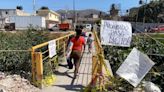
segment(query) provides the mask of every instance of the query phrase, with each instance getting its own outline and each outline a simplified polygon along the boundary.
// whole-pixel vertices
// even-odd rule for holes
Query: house
[[[98,14],[93,14],[92,18],[96,19],[100,17],[99,16]]]
[[[45,17],[46,21],[46,27],[49,28],[50,28],[54,25],[60,23],[60,15],[54,11],[47,9],[40,9],[36,12],[38,16],[40,16]]]
[[[35,28],[33,29],[40,30],[46,28],[45,18],[40,16],[11,16],[8,18],[9,22],[10,23],[6,23],[12,25],[9,27],[13,26],[13,29],[10,30],[26,30],[30,28]]]
[[[9,22],[8,19],[10,16],[30,16],[30,14],[26,13],[22,10],[18,9],[0,9],[0,29],[3,28],[4,28],[5,23],[8,23]]]
[[[78,24],[89,24],[87,23],[91,24],[95,24],[98,20],[99,22],[100,18],[78,18],[77,21]]]

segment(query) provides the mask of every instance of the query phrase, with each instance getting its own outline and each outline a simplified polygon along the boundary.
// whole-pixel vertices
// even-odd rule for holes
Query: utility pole
[[[139,4],[143,5],[144,9],[144,14],[143,21],[143,25],[145,22],[145,16],[146,8],[147,0],[146,1],[145,3],[143,0],[140,0],[139,3]]]
[[[144,14],[143,23],[145,23],[145,16],[146,8],[147,0],[146,1],[144,4],[145,5],[144,8]]]
[[[36,0],[33,0],[33,12],[35,16],[36,14]]]
[[[75,4],[75,0],[73,0],[73,8],[74,13],[73,16],[74,14],[73,22],[73,26],[75,32],[76,22],[76,17]]]

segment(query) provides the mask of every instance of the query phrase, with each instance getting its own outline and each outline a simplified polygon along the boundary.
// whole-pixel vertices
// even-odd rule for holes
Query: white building
[[[4,28],[5,23],[9,22],[8,21],[8,18],[11,16],[30,16],[30,14],[26,13],[22,10],[16,9],[0,9],[0,28]]]
[[[46,21],[46,24],[47,28],[50,28],[54,25],[60,23],[60,14],[59,14],[54,11],[47,9],[40,9],[37,11],[37,15],[40,16],[45,17]]]
[[[92,18],[93,17],[95,19],[99,18],[99,15],[97,14],[93,14]]]
[[[38,16],[11,16],[8,18],[9,22],[7,23],[12,23],[13,24],[15,29],[18,30],[26,30],[30,27],[32,27],[36,29],[37,30],[39,30],[43,28],[46,28],[46,22],[44,17]]]

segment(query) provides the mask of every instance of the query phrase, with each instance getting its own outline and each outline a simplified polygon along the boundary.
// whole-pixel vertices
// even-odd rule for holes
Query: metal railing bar
[[[50,50],[45,50],[47,51],[42,52],[42,55],[48,52]]]
[[[48,61],[50,62],[54,61],[56,56],[55,56]]]
[[[0,52],[31,52],[31,50],[0,50]]]
[[[41,44],[40,44],[32,47],[32,49],[36,50],[37,49],[45,46],[48,45],[48,42],[46,42]],[[56,39],[53,39],[57,41],[58,41],[65,38],[75,34],[75,32],[73,32],[69,34],[62,37],[60,37]]]
[[[146,55],[155,56],[160,56],[164,57],[164,54],[149,54],[149,53]]]
[[[47,57],[43,58],[43,61],[47,60],[49,57],[48,55]]]

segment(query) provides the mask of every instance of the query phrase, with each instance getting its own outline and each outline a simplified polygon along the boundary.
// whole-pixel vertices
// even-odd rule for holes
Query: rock
[[[7,92],[3,89],[0,89],[0,92]]]
[[[157,86],[153,83],[148,81],[144,81],[146,82],[143,82],[143,87],[144,85],[145,92],[161,92],[161,91],[158,86]]]
[[[6,89],[5,86],[1,85],[0,86],[0,92],[6,92],[5,89]]]
[[[0,73],[0,80],[5,78],[5,74],[1,72]]]
[[[0,80],[0,85],[2,85],[6,87],[10,87],[10,88],[14,86],[13,83],[14,85],[13,79],[9,77],[6,78],[2,80]]]
[[[22,76],[18,75],[11,75],[5,76],[6,75],[5,74],[0,72],[0,76],[1,74],[4,75],[4,77],[3,79],[0,79],[0,92],[38,92],[40,91],[40,89],[35,87],[36,86],[31,85],[29,81],[26,79],[20,77]],[[2,88],[2,91],[1,90]]]

